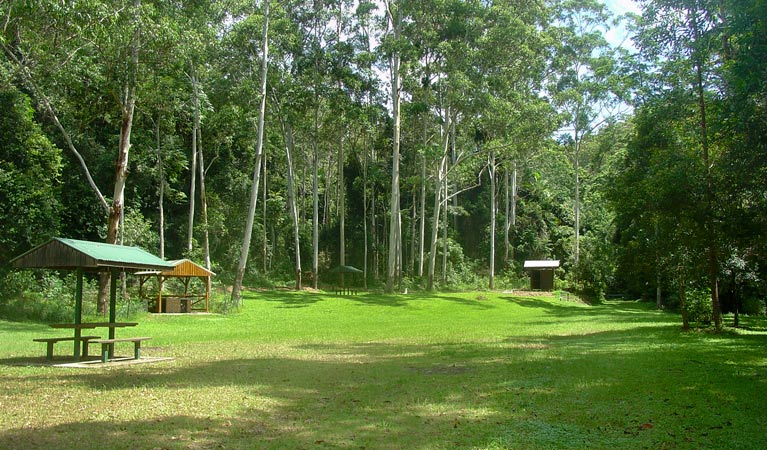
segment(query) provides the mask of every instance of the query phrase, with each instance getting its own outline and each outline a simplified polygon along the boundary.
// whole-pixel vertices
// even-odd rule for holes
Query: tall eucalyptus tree
[[[553,96],[554,103],[564,116],[564,132],[562,136],[563,144],[573,167],[575,179],[574,190],[574,241],[573,248],[574,262],[578,264],[580,253],[581,217],[581,152],[584,140],[603,124],[608,117],[614,115],[612,109],[617,103],[608,83],[615,61],[611,55],[611,51],[604,36],[610,15],[605,6],[596,0],[563,0],[555,4],[558,14],[557,27],[553,28],[555,40],[559,41],[553,61],[551,92]]]
[[[236,307],[240,306],[242,285],[246,269],[253,228],[258,192],[258,186],[261,168],[264,133],[264,120],[266,112],[266,89],[268,60],[269,0],[264,0],[263,7],[263,25],[261,39],[261,52],[260,56],[261,62],[260,78],[258,127],[258,136],[256,144],[255,160],[249,205],[239,260],[232,290],[232,304]]]
[[[400,203],[400,137],[401,111],[400,107],[401,97],[401,56],[399,48],[402,30],[402,19],[401,0],[385,0],[387,20],[389,24],[394,47],[391,51],[390,58],[391,92],[393,122],[391,188],[390,203],[390,216],[386,292],[392,292],[402,267],[402,241]]]

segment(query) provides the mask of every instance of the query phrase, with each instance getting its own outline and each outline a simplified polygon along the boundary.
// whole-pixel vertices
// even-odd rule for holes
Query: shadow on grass
[[[355,295],[344,295],[336,294],[331,291],[320,291],[316,292],[306,291],[299,292],[293,291],[276,291],[267,291],[250,294],[250,299],[282,303],[284,308],[303,308],[332,299],[345,300],[356,303],[362,306],[378,306],[398,308],[410,306],[419,302],[434,300],[441,300],[481,309],[494,309],[491,304],[482,302],[482,294],[477,293],[474,299],[420,292],[416,293],[391,295],[369,292],[359,292]]]
[[[666,325],[621,331],[609,331],[590,335],[513,337],[500,342],[415,344],[361,343],[344,344],[324,343],[297,344],[286,355],[283,348],[270,356],[238,348],[238,353],[217,355],[220,359],[182,365],[144,367],[140,370],[77,371],[5,378],[4,384],[42,385],[53,381],[64,389],[62,395],[77,393],[119,399],[121,406],[137,406],[148,412],[143,420],[109,420],[51,425],[18,426],[0,431],[0,448],[147,448],[695,448],[763,448],[766,441],[759,427],[767,396],[764,360],[765,336],[718,336],[718,345],[712,345],[707,336],[683,335]],[[203,397],[228,396],[227,413],[199,404],[196,414],[152,415],[160,406],[188,401],[190,388]]]
[[[652,304],[636,301],[613,301],[595,305],[586,305],[564,301],[554,300],[555,301],[524,297],[508,296],[501,296],[500,299],[519,306],[543,311],[553,320],[568,320],[579,317],[586,318],[601,318],[608,321],[636,323],[647,322],[657,323],[659,316],[667,315],[672,320],[672,314],[655,309]],[[545,322],[529,322],[535,324]]]
[[[317,292],[301,291],[301,292],[281,290],[271,290],[255,293],[251,293],[247,296],[249,301],[258,300],[264,300],[270,302],[277,302],[282,303],[284,308],[304,308],[312,305],[324,300],[323,296]]]
[[[50,327],[48,325],[36,323],[28,322],[15,322],[0,320],[0,334],[23,332],[39,332],[50,331]]]

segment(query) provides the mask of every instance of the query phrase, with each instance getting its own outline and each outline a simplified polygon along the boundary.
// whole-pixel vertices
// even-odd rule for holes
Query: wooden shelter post
[[[159,289],[158,296],[158,304],[157,309],[159,313],[164,313],[165,311],[164,307],[163,306],[163,300],[162,296],[163,290],[163,285],[164,279],[162,275],[158,275],[158,285]]]
[[[77,268],[77,275],[75,297],[75,314],[74,323],[78,324],[82,323],[82,314],[83,292],[83,268]],[[79,361],[80,355],[81,329],[77,328],[74,331],[74,350],[73,354],[76,361]]]
[[[109,318],[109,322],[112,323],[116,322],[116,301],[117,283],[119,275],[118,271],[114,269],[111,270],[110,291]],[[111,327],[109,329],[109,339],[115,339],[115,328]],[[109,357],[110,359],[114,357],[114,345],[112,344],[109,349]]]

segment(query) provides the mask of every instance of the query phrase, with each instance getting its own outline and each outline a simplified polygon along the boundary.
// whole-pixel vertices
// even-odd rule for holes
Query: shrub
[[[686,309],[689,321],[706,324],[710,324],[713,317],[713,309],[711,301],[710,291],[707,289],[703,290],[695,289],[687,292],[686,299]]]
[[[750,296],[743,299],[740,309],[740,312],[747,315],[759,315],[763,313],[764,309],[764,303],[758,298],[754,296]]]

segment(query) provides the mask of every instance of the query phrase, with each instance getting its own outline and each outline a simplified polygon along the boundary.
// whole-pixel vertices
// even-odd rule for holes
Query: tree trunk
[[[682,321],[683,330],[689,330],[689,319],[687,310],[686,305],[687,302],[686,297],[686,280],[683,273],[682,278],[680,285],[680,307],[681,311]]]
[[[158,178],[158,200],[159,222],[159,257],[164,260],[164,249],[165,245],[164,228],[164,185],[165,187],[163,160],[161,146],[160,121],[159,113],[155,123],[155,140],[157,156]]]
[[[201,132],[201,128],[199,125],[197,129],[198,136],[199,168],[201,209],[203,225],[203,244],[205,263],[206,269],[210,271],[212,266],[211,263],[209,237],[209,229],[207,209],[207,202],[205,180],[205,168]],[[206,277],[206,292],[210,292],[211,286],[211,277]]]
[[[441,207],[443,203],[443,199],[447,198],[446,191],[444,197],[442,193],[445,185],[444,181],[447,176],[447,163],[449,150],[451,119],[448,111],[442,130],[442,154],[435,175],[435,194],[434,205],[432,215],[432,222],[430,239],[429,256],[427,271],[427,290],[432,291],[434,286],[437,244],[439,232],[439,223],[441,215]]]
[[[378,228],[376,220],[376,197],[375,184],[371,190],[371,207],[370,211],[373,242],[373,276],[375,280],[379,280],[380,271],[380,256]]]
[[[496,287],[494,285],[495,267],[495,239],[496,217],[496,201],[495,186],[496,164],[494,151],[491,151],[489,165],[490,189],[491,191],[490,198],[490,258],[489,281],[489,289],[492,290]]]
[[[297,209],[297,205],[294,184],[294,177],[292,159],[292,155],[294,152],[294,140],[292,127],[289,123],[284,125],[285,130],[284,132],[286,139],[286,151],[287,173],[288,206],[290,211],[293,227],[295,254],[295,264],[296,290],[302,290],[302,276],[300,244],[300,238],[299,217]]]
[[[446,169],[443,183],[444,201],[445,202],[443,210],[443,224],[442,231],[443,235],[442,242],[442,269],[441,284],[443,288],[447,286],[447,274],[448,252],[448,232],[449,222],[448,207],[449,187],[447,173]]]
[[[118,155],[116,161],[116,169],[112,203],[110,207],[107,228],[106,242],[110,244],[116,244],[120,219],[124,206],[124,193],[128,172],[128,163],[131,144],[131,136],[136,99],[136,91],[139,49],[139,38],[140,34],[138,13],[140,6],[140,0],[134,0],[135,27],[133,39],[130,50],[131,54],[130,67],[128,77],[124,91],[121,106],[122,114],[120,138]],[[99,311],[105,314],[108,309],[107,298],[109,290],[109,274],[104,274],[100,279],[100,286],[98,298]]]
[[[367,213],[368,207],[368,199],[367,195],[368,181],[367,175],[368,163],[368,149],[367,136],[363,145],[363,232],[364,246],[363,269],[363,286],[365,290],[367,290],[368,266],[368,217]]]
[[[318,264],[319,242],[319,214],[318,173],[319,169],[318,140],[319,139],[318,132],[319,125],[318,124],[318,106],[316,106],[314,117],[314,139],[312,145],[313,152],[312,165],[313,170],[312,199],[313,204],[312,225],[312,281],[314,290],[318,288]]]
[[[339,158],[338,165],[338,205],[340,242],[339,255],[340,265],[346,265],[345,252],[345,197],[344,174],[344,161],[343,138],[341,138],[339,143],[338,158]],[[341,279],[343,284],[343,273],[341,273]]]
[[[420,200],[420,219],[419,242],[419,259],[418,276],[423,277],[424,259],[425,226],[426,220],[426,213],[425,209],[426,199],[426,160],[425,155],[422,155],[421,162],[422,162],[420,183],[421,187]]]
[[[576,139],[575,145],[573,166],[574,164],[575,178],[575,189],[574,212],[575,219],[574,230],[575,241],[574,246],[574,259],[577,266],[579,261],[580,245],[580,187],[579,164],[579,143]]]
[[[389,249],[387,270],[386,292],[393,292],[395,283],[398,276],[397,271],[397,261],[402,259],[397,253],[400,248],[401,233],[399,176],[400,148],[400,60],[399,51],[395,49],[391,63],[393,118],[394,122],[393,141],[392,171],[390,211]],[[387,0],[387,10],[394,34],[395,42],[400,40],[400,11],[393,11],[391,2]]]
[[[242,283],[247,263],[250,245],[258,193],[258,187],[263,145],[264,121],[266,102],[266,92],[268,45],[269,0],[264,0],[264,21],[262,39],[262,46],[260,105],[257,146],[249,208],[238,267],[236,273],[232,291],[232,302],[234,307],[239,307],[241,300]]]
[[[268,237],[267,216],[267,196],[268,192],[267,179],[267,170],[266,157],[262,155],[262,181],[263,179],[262,200],[262,259],[263,273],[268,274],[268,245],[269,241]]]
[[[427,290],[431,291],[434,287],[434,283],[436,259],[437,245],[439,230],[439,223],[441,215],[442,196],[443,186],[443,179],[447,168],[445,168],[447,155],[443,153],[435,179],[435,190],[430,239],[429,260],[427,270]]]
[[[717,243],[718,239],[714,216],[715,201],[712,168],[710,160],[707,123],[707,113],[703,82],[703,64],[699,56],[696,52],[694,59],[696,74],[696,92],[698,99],[700,119],[701,142],[703,153],[703,162],[706,172],[706,221],[705,225],[708,242],[709,277],[714,324],[717,331],[722,331],[722,315],[719,294],[719,263]],[[697,11],[692,11],[691,16],[695,45],[700,39],[700,31],[697,19]]]
[[[511,230],[516,229],[517,199],[518,182],[517,165],[517,161],[512,161],[511,174],[507,169],[505,179],[505,206],[506,210],[505,214],[504,235],[504,262],[507,268],[511,264],[510,260],[513,260],[514,256],[513,248],[511,240]]]
[[[509,240],[510,232],[510,174],[508,168],[504,172],[504,254],[503,261],[504,267],[508,267],[509,261],[509,256],[510,242]]]
[[[193,240],[196,194],[196,184],[198,151],[197,146],[198,131],[200,124],[199,99],[197,81],[194,71],[194,67],[192,67],[192,72],[190,79],[192,86],[193,115],[192,144],[190,175],[189,204],[188,231],[187,236],[187,243],[186,248],[187,252],[191,252],[193,248]]]
[[[417,207],[418,205],[417,190],[414,185],[412,192],[412,206],[411,217],[410,236],[409,265],[408,271],[411,276],[415,273],[415,262],[416,248],[417,230],[418,214]]]

